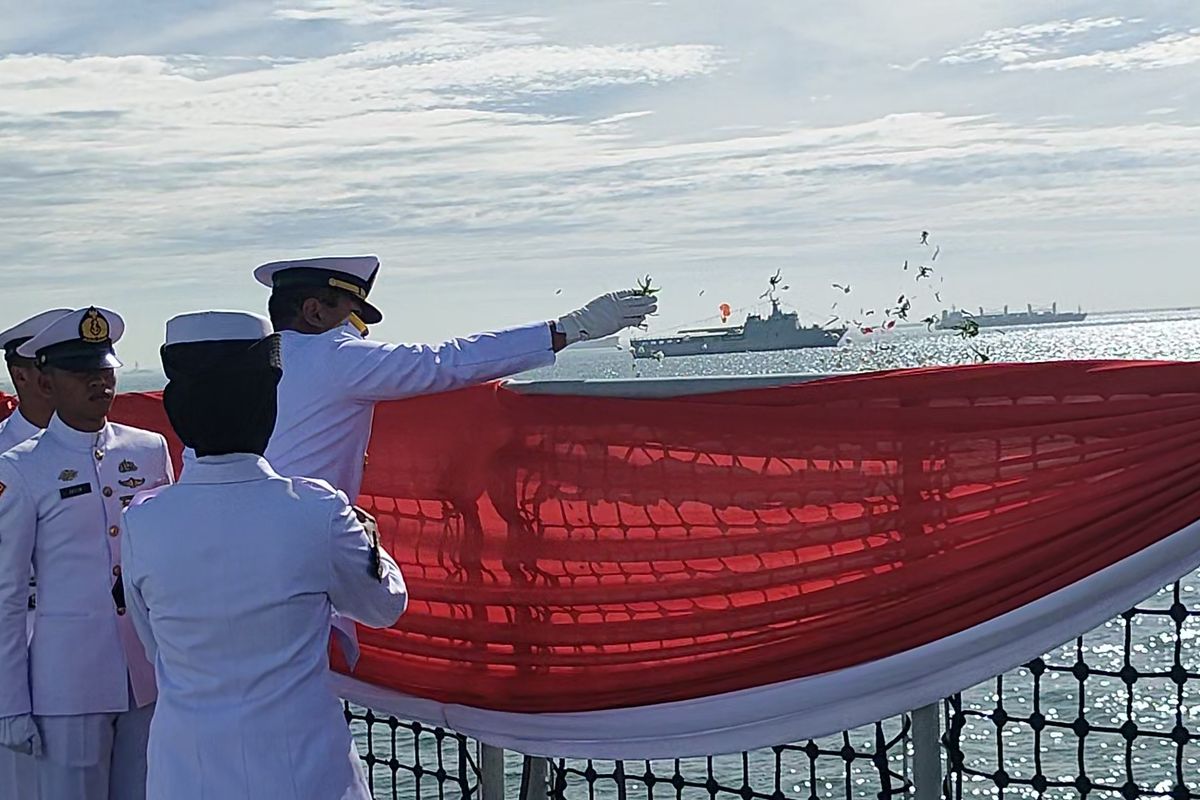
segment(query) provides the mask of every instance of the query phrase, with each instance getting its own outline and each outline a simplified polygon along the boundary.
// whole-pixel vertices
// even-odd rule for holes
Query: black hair
[[[14,353],[11,355],[6,355],[5,362],[9,367],[33,368],[37,365],[35,359],[17,355]]]
[[[264,454],[275,426],[277,413],[277,386],[282,374],[279,335],[272,335],[256,342],[237,341],[191,342],[163,346],[160,352],[168,381],[163,391],[163,405],[172,426],[181,441],[199,456],[245,453]]]
[[[29,341],[33,337],[27,336],[23,336],[4,343],[3,352],[4,360],[9,366],[26,367],[33,367],[36,359],[18,355],[18,348],[22,345]]]
[[[268,312],[273,328],[277,331],[290,327],[300,315],[303,304],[308,298],[315,298],[328,307],[335,307],[345,293],[335,288],[318,286],[304,286],[274,287],[268,302]]]

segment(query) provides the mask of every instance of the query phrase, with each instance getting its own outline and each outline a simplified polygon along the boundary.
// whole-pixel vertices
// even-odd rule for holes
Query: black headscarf
[[[278,334],[259,340],[189,342],[162,346],[161,357],[168,382],[163,392],[164,408],[178,437],[199,456],[251,453],[263,455],[275,426],[277,411],[277,387],[282,374]]]

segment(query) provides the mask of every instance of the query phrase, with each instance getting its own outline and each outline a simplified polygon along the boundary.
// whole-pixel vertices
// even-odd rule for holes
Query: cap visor
[[[368,325],[374,325],[380,323],[383,318],[382,312],[377,308],[366,301],[362,301],[361,306],[361,311],[358,315],[362,322]]]
[[[99,370],[120,368],[124,365],[113,353],[108,354],[68,356],[50,359],[46,366],[73,372],[85,372]]]

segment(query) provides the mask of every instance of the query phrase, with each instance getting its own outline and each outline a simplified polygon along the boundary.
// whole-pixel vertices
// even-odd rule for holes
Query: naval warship
[[[635,358],[658,358],[662,357],[730,353],[773,351],[836,346],[848,329],[813,326],[802,327],[797,312],[786,312],[781,309],[778,300],[772,297],[769,316],[749,315],[741,326],[701,328],[682,330],[679,335],[631,340],[631,347]]]

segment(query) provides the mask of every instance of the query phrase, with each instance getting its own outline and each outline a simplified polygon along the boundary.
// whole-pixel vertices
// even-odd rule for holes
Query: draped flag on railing
[[[412,598],[409,611],[392,630],[359,630],[363,657],[352,675],[337,675],[339,693],[374,708],[454,728],[487,742],[538,755],[643,758],[730,752],[832,733],[919,707],[1009,669],[1105,621],[1200,564],[1200,364],[1067,362],[915,370],[833,378],[792,387],[656,400],[519,394],[497,385],[378,406],[361,504],[378,517],[383,542],[404,570]],[[119,421],[168,432],[157,395],[123,395],[113,416]]]

